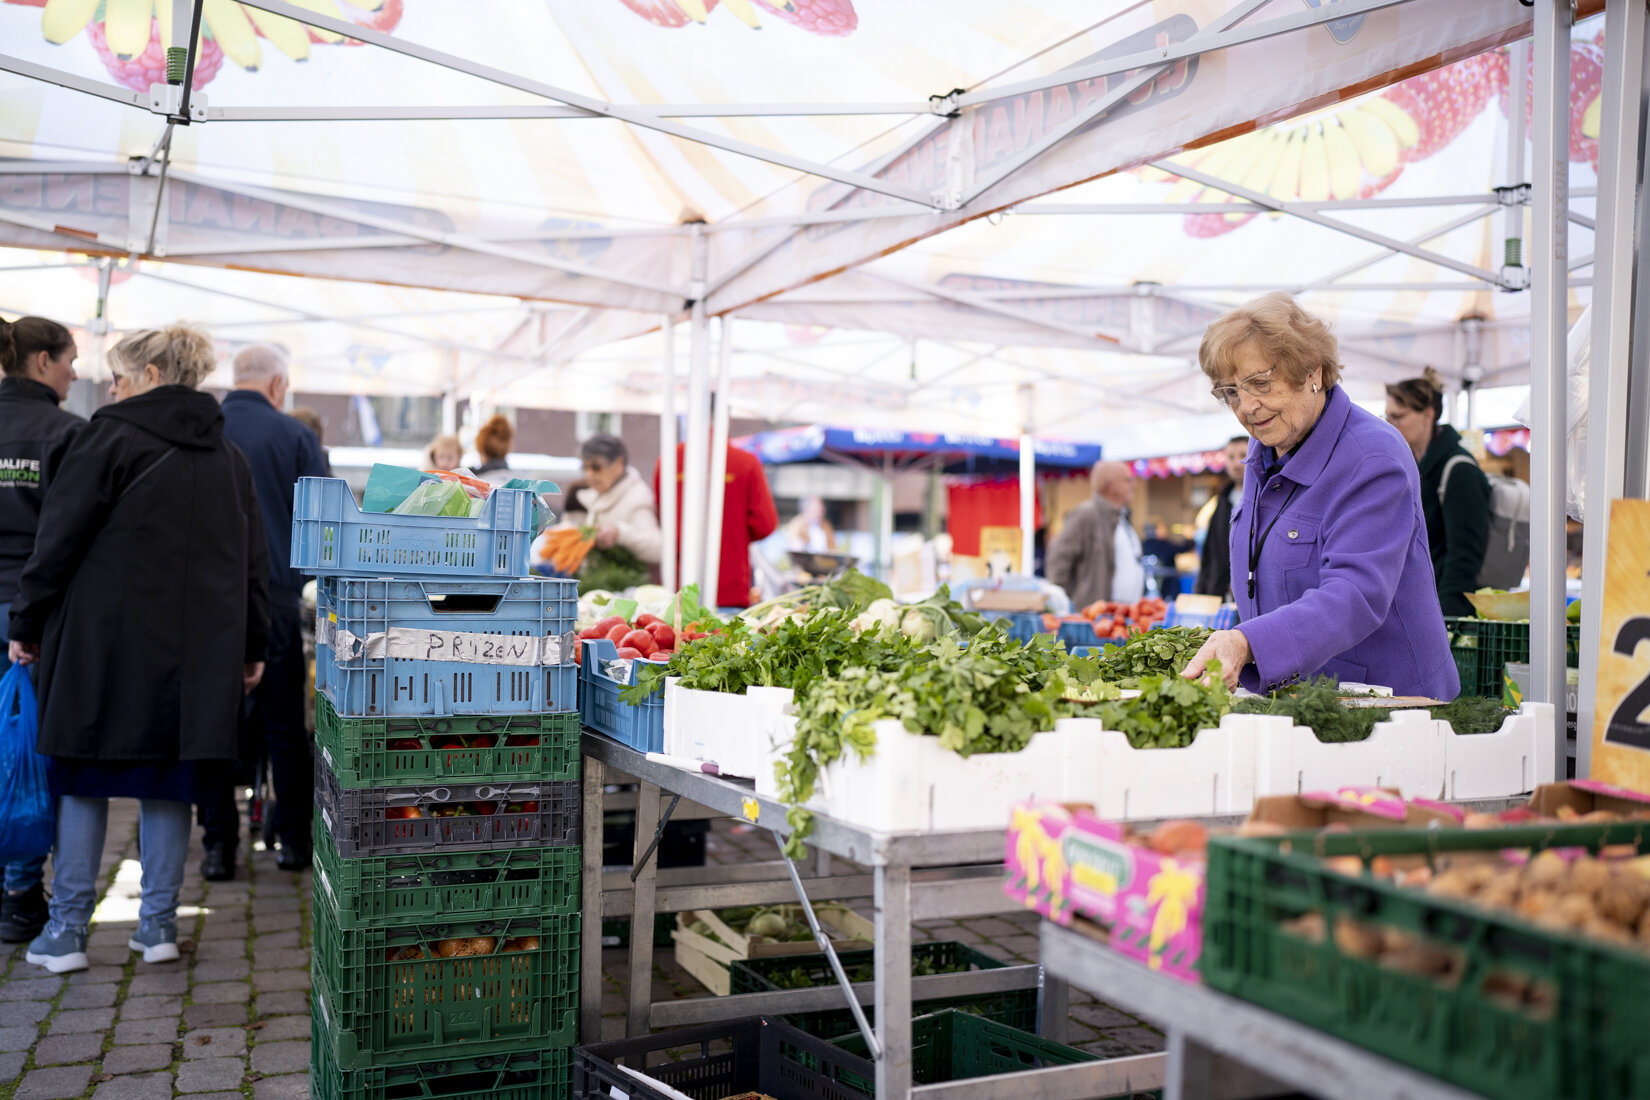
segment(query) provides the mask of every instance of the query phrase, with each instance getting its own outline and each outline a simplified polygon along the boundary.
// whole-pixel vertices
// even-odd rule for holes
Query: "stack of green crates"
[[[337,701],[317,692],[312,977],[312,1095],[327,1100],[389,1100],[393,1097],[550,1097],[570,1095],[578,1016],[580,938],[579,719],[576,711],[518,714],[342,715]],[[322,647],[317,660],[334,658]]]

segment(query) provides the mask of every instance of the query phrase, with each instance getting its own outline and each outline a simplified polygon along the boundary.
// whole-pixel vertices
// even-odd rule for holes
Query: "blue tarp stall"
[[[891,560],[892,504],[889,480],[895,473],[937,468],[955,474],[1019,474],[1022,508],[1023,562],[1030,563],[1030,529],[1035,469],[1086,470],[1102,458],[1100,445],[1032,438],[1032,463],[1022,462],[1022,439],[963,434],[915,432],[809,425],[757,433],[732,440],[732,444],[757,456],[765,464],[776,465],[803,462],[824,462],[870,468],[878,472],[876,552],[877,566],[886,572]]]

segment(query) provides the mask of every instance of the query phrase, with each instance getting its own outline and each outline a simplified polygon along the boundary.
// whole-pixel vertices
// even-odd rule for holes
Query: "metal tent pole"
[[[1019,442],[1019,522],[1021,534],[1021,573],[1027,576],[1034,575],[1035,459],[1032,418],[1033,406],[1033,387],[1023,384],[1020,388],[1021,435]]]
[[[708,336],[703,291],[706,260],[706,243],[701,226],[696,226],[692,237],[693,263],[693,296],[690,315],[690,359],[686,437],[683,459],[682,545],[680,585],[698,585],[704,590],[705,513],[707,498],[708,416]]]
[[[1531,698],[1555,706],[1555,776],[1566,776],[1565,699],[1565,504],[1568,290],[1568,176],[1571,0],[1538,0],[1534,18],[1533,129],[1533,211],[1531,261],[1531,480],[1532,484],[1530,584],[1531,598]],[[1519,50],[1514,63],[1522,74],[1523,50]]]
[[[662,352],[661,375],[659,486],[658,504],[662,535],[661,578],[663,587],[674,592],[678,587],[679,496],[678,492],[677,427],[675,404],[676,374],[674,317],[666,313],[661,319]]]
[[[1596,221],[1592,335],[1588,406],[1588,447],[1585,498],[1587,535],[1584,548],[1581,668],[1597,674],[1610,502],[1617,497],[1644,495],[1644,483],[1628,484],[1626,454],[1632,401],[1630,348],[1635,254],[1636,189],[1639,180],[1647,21],[1644,2],[1608,4],[1605,12],[1604,65]],[[1582,674],[1579,685],[1577,774],[1590,775],[1595,696],[1593,676]]]
[[[727,452],[729,428],[729,386],[732,346],[732,317],[724,316],[721,321],[719,359],[713,411],[709,471],[705,548],[704,606],[718,607],[726,596],[734,597],[736,605],[743,606],[747,593],[721,593],[719,587],[726,488]]]

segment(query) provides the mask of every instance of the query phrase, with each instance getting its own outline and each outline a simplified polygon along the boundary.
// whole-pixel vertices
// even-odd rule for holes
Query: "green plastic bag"
[[[548,506],[545,495],[561,493],[559,487],[553,481],[519,478],[512,478],[504,483],[500,488],[525,489],[534,493],[533,522],[533,529],[535,537],[556,520],[556,516]]]
[[[419,484],[407,498],[393,509],[395,514],[452,517],[469,517],[473,514],[472,499],[462,486],[451,482],[433,480]]]
[[[388,513],[398,511],[401,504],[423,483],[434,480],[432,476],[410,468],[379,463],[372,466],[364,491],[362,509],[366,512]]]

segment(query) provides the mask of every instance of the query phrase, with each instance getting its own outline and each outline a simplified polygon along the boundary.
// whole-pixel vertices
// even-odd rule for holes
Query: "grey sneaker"
[[[89,964],[86,952],[87,936],[85,930],[71,930],[54,921],[49,921],[42,933],[29,944],[25,958],[28,963],[44,967],[54,974],[87,969]]]
[[[175,961],[180,957],[177,941],[177,931],[175,921],[157,920],[146,920],[141,922],[127,945],[131,950],[142,952],[144,963],[156,963]]]

